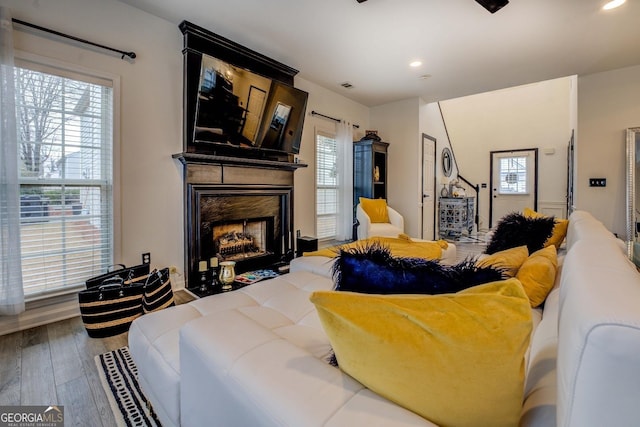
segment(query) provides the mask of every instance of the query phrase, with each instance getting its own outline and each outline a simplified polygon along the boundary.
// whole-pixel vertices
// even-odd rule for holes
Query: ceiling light
[[[509,1],[507,0],[476,0],[476,2],[483,6],[486,9],[492,14],[496,12],[509,3]]]
[[[422,65],[422,62],[418,60],[414,61],[409,64],[410,66],[416,68],[414,67],[418,67]]]
[[[608,10],[616,8],[620,6],[625,3],[626,0],[613,0],[611,1],[610,1],[603,6],[603,10]]]

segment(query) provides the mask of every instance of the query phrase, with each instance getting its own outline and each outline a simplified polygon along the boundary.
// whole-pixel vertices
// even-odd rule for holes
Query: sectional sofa
[[[301,260],[292,264],[291,273],[228,293],[208,297],[139,318],[132,324],[129,336],[130,351],[137,365],[141,386],[164,426],[387,426],[432,426],[436,424],[378,395],[326,361],[332,347],[309,296],[314,292],[333,288],[332,280],[320,271],[309,272]],[[561,257],[555,285],[542,308],[531,309],[532,332],[524,366],[526,375],[519,426],[567,427],[640,426],[640,274],[626,256],[625,245],[587,212],[575,211],[570,218],[566,242],[566,255]],[[478,420],[477,425],[491,425],[491,420]]]

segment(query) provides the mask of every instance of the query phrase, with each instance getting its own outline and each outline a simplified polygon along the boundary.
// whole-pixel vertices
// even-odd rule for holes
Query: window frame
[[[86,67],[79,65],[19,50],[14,50],[15,67],[26,68],[73,79],[78,79],[91,83],[104,85],[106,81],[112,90],[112,111],[111,136],[112,142],[111,177],[111,192],[112,246],[110,264],[114,264],[114,259],[121,258],[121,219],[119,213],[121,209],[121,195],[120,164],[121,143],[120,132],[121,127],[120,116],[121,84],[119,75]],[[29,302],[53,298],[63,295],[75,293],[84,288],[83,283],[33,294],[25,294],[25,301]],[[21,184],[26,181],[21,177]]]

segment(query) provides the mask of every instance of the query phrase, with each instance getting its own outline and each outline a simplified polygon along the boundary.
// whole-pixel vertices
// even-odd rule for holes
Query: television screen
[[[275,80],[270,79],[205,54],[202,58],[193,139],[197,144],[213,144],[282,152],[295,154],[299,152],[308,93]]]

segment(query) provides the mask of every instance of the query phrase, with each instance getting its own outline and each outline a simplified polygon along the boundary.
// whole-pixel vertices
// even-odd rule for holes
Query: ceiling
[[[576,74],[581,75],[640,64],[640,0],[629,0],[619,8],[608,11],[600,10],[606,0],[514,0],[493,15],[473,0],[369,0],[363,3],[351,0],[122,0],[126,3],[168,20],[177,26],[184,19],[299,70],[299,76],[368,106],[375,106],[398,100],[419,96],[430,102]],[[423,65],[411,69],[409,62],[421,60]],[[350,82],[354,88],[344,89],[340,83]]]

